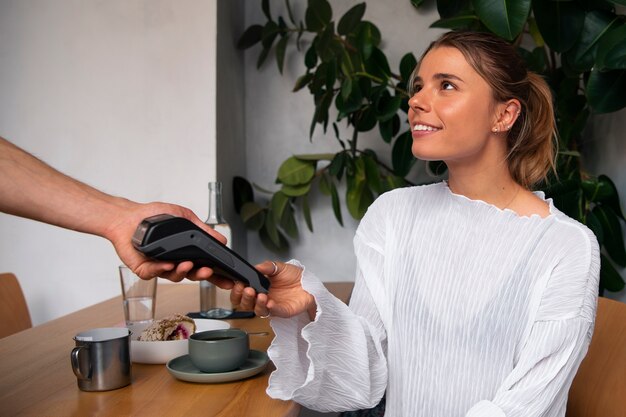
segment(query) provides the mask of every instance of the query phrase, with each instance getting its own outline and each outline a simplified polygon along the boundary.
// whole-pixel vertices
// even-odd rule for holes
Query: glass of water
[[[136,336],[154,320],[155,312],[157,282],[158,278],[154,278],[149,280],[144,280],[135,274],[126,266],[119,266],[120,281],[122,290],[124,313],[127,327],[132,330]]]

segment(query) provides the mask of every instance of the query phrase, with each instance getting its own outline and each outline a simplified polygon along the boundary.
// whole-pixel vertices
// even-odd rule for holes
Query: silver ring
[[[272,264],[274,269],[273,270],[268,276],[274,276],[278,273],[278,269],[279,269],[276,263],[272,261],[271,262]]]
[[[270,317],[271,315],[271,314],[269,311],[267,315],[260,315],[259,317],[262,319],[266,319]]]

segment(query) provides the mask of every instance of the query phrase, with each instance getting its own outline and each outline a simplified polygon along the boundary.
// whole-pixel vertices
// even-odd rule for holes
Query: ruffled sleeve
[[[333,296],[313,274],[305,269],[302,278],[302,287],[315,297],[317,308],[315,320],[311,323],[307,314],[287,319],[272,318],[271,325],[276,335],[268,352],[277,370],[271,375],[267,392],[270,397],[285,400],[293,400],[311,409],[322,411],[342,411],[371,408],[378,404],[384,393],[387,384],[386,331],[377,306],[381,304],[379,299],[382,294],[376,292],[376,285],[383,273],[384,257],[378,246],[364,241],[358,232],[355,241],[357,256],[357,275],[349,307]],[[361,226],[367,225],[365,218]],[[372,217],[371,211],[366,217]]]

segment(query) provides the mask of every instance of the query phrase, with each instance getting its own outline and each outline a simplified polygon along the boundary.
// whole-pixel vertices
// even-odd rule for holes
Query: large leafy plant
[[[293,91],[309,90],[315,105],[310,127],[310,138],[319,124],[326,133],[330,124],[337,141],[337,150],[327,154],[293,155],[278,167],[276,191],[261,190],[269,196],[265,201],[255,200],[252,185],[240,176],[234,180],[236,208],[247,226],[258,231],[262,242],[272,250],[279,251],[288,247],[288,238],[298,238],[296,212],[300,210],[309,229],[313,230],[308,198],[314,186],[329,196],[338,223],[343,224],[342,205],[337,185],[345,180],[346,187],[345,203],[350,216],[359,220],[376,197],[387,190],[412,184],[407,177],[415,161],[411,153],[412,136],[403,123],[407,109],[406,81],[418,61],[412,53],[405,54],[394,72],[380,47],[382,34],[375,24],[363,19],[366,8],[365,2],[355,5],[336,21],[328,0],[308,0],[303,20],[294,18],[289,0],[285,1],[288,18],[272,16],[269,0],[261,0],[266,23],[250,25],[239,40],[240,49],[262,45],[256,67],[261,67],[273,53],[278,69],[282,74],[287,48],[292,44],[302,54],[306,70],[296,81]],[[510,0],[437,0],[437,8],[441,18],[430,26],[439,28],[490,31],[518,46],[530,69],[543,75],[553,89],[560,144],[557,166],[558,176],[541,187],[562,211],[589,226],[603,247],[600,290],[621,291],[625,283],[614,265],[626,267],[626,258],[621,223],[626,221],[620,207],[617,189],[608,177],[589,175],[582,167],[579,153],[582,136],[591,113],[610,113],[626,107],[626,23],[623,15],[616,13],[614,4],[626,5],[626,0],[570,0]],[[377,129],[380,139],[391,145],[391,164],[384,163],[373,150],[359,147],[359,134]],[[433,172],[445,172],[444,164],[430,163]],[[337,126],[340,122],[348,127],[348,134]],[[423,1],[410,0],[418,8]]]

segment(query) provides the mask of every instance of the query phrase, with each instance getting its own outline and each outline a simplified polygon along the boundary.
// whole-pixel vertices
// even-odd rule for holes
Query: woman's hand
[[[276,317],[288,318],[307,311],[312,320],[315,316],[316,306],[314,297],[303,289],[301,285],[302,269],[294,265],[277,262],[266,261],[256,266],[257,270],[270,278],[271,285],[268,294],[257,294],[253,288],[245,286],[241,283],[237,283],[231,291],[231,301],[233,305],[237,305],[244,310],[254,310],[255,314],[265,317],[269,315]]]

